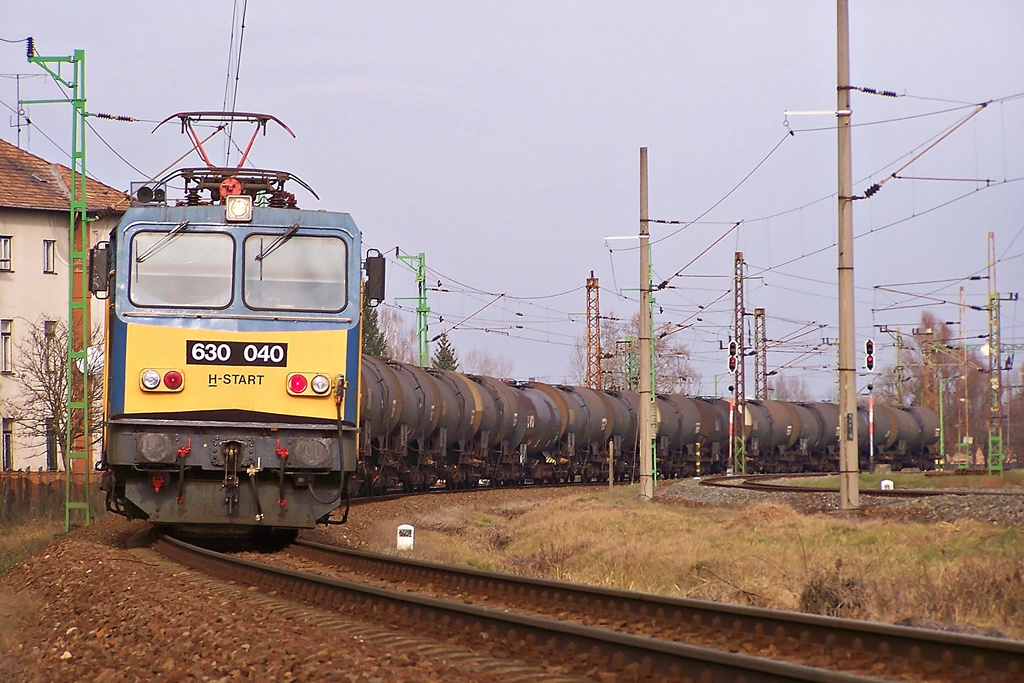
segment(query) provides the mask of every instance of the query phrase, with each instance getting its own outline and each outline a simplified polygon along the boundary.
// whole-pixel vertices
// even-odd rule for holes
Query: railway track
[[[229,576],[236,582],[319,609],[336,611],[365,620],[374,620],[395,629],[438,638],[498,657],[546,665],[555,663],[576,677],[609,681],[811,681],[849,683],[884,680],[870,676],[845,673],[739,653],[718,650],[607,629],[438,598],[311,574],[219,553],[166,537],[156,540],[153,549],[176,562],[218,578]]]
[[[330,568],[336,568],[419,592],[429,592],[448,599],[471,600],[500,609],[515,609],[562,621],[571,620],[591,626],[615,629],[639,636],[784,659],[802,665],[860,674],[867,672],[897,680],[960,681],[1001,681],[1024,680],[1024,642],[968,635],[647,594],[497,573],[375,554],[300,540],[288,548],[288,553]]]

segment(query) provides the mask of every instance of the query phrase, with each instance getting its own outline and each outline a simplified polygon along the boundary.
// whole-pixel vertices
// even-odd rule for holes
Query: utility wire
[[[983,106],[997,102],[1004,102],[1019,98],[1024,97],[1024,93],[1019,93],[1011,96],[989,100],[985,102],[980,102],[924,113],[860,123],[854,123],[850,124],[851,128],[872,126],[918,119],[955,112],[974,107]],[[805,133],[806,132],[812,132],[835,131],[835,126],[829,126],[810,128],[793,129],[793,132]]]
[[[945,207],[964,199],[978,192],[1003,185],[1020,182],[1024,177],[1019,177],[995,182],[990,185],[978,188],[919,212],[855,235],[853,239],[858,239],[874,233],[882,231]],[[754,276],[773,271],[785,266],[834,248],[837,244],[834,242],[823,247],[775,265],[767,267],[753,274]]]
[[[650,242],[652,246],[668,239],[679,233],[688,226],[699,221],[720,205],[744,184],[781,146],[787,139],[795,135],[791,130],[785,134],[767,154],[731,189],[723,196],[695,219],[686,223],[681,227],[664,236],[655,239]],[[639,246],[629,248],[630,250],[639,249]]]
[[[232,24],[223,108],[232,113],[236,112],[237,93],[239,82],[240,65],[242,54],[247,6],[247,0],[242,0],[241,20],[238,37],[237,56],[233,51],[235,44],[235,28],[238,15],[238,0],[233,3]],[[228,126],[225,166],[230,166],[230,158],[231,144],[233,140],[233,120]],[[234,89],[231,88],[231,74],[232,60],[234,64]],[[228,105],[228,93],[230,89],[230,109]]]
[[[147,174],[130,162],[103,138],[103,137],[90,122],[86,118],[86,124],[96,137],[118,158],[133,170],[143,176]]]
[[[669,284],[671,280],[679,276],[691,265],[703,256],[727,236],[734,230],[744,221],[740,221],[735,223],[719,237],[707,247],[674,274],[653,288],[658,291],[665,289]]]

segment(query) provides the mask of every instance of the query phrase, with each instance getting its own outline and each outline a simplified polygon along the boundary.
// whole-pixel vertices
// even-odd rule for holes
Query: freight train
[[[372,495],[395,490],[419,490],[442,482],[452,488],[544,482],[631,480],[638,478],[639,393],[627,391],[599,391],[584,387],[499,380],[364,356],[362,360],[361,436],[357,475],[361,494]],[[835,404],[749,400],[734,422],[737,439],[742,437],[748,472],[780,473],[838,471],[839,411]],[[656,470],[660,476],[671,478],[724,472],[729,466],[729,402],[719,399],[657,394]],[[930,409],[874,406],[874,462],[899,470],[906,468],[934,469],[938,436],[938,416]],[[858,407],[860,467],[866,471],[870,453],[867,409]]]
[[[348,213],[301,210],[285,183],[305,184],[287,172],[243,168],[248,148],[236,168],[214,167],[195,131],[196,124],[255,123],[253,137],[277,119],[263,114],[189,112],[176,115],[207,166],[175,170],[165,178],[133,187],[132,204],[108,239],[90,250],[90,290],[106,300],[103,452],[98,465],[108,510],[161,525],[196,531],[296,530],[327,522],[352,496],[427,489],[441,483],[453,488],[547,482],[630,480],[638,476],[638,393],[500,380],[361,356],[361,303],[383,300],[383,257],[373,253],[361,264],[361,234]],[[748,470],[766,473],[837,470],[839,412],[833,404],[748,401],[735,430],[746,446]],[[721,472],[729,466],[729,409],[726,401],[673,394],[657,396],[656,467],[662,478]],[[875,412],[876,461],[896,468],[932,468],[938,423],[932,411],[879,406]],[[862,468],[867,466],[867,416],[861,413]],[[183,197],[172,202],[166,194],[172,186],[183,187]]]
[[[315,526],[344,504],[356,464],[362,270],[360,233],[349,214],[299,209],[286,183],[305,184],[287,172],[244,168],[248,148],[236,168],[213,167],[194,128],[198,125],[254,124],[253,139],[272,122],[291,132],[276,118],[264,114],[189,112],[176,115],[207,166],[176,170],[163,179],[133,187],[132,204],[106,241],[90,250],[90,288],[96,296],[107,296],[103,452],[99,462],[108,510],[172,527],[297,529]],[[367,270],[382,273],[383,259],[367,258]],[[184,186],[183,198],[170,202],[167,190]],[[366,295],[383,297],[382,277]]]

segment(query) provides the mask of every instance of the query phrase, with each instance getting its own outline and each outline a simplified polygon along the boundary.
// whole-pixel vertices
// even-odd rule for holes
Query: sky
[[[674,325],[673,341],[689,349],[704,394],[726,391],[726,347],[733,322],[732,280],[734,252],[742,252],[746,271],[745,308],[765,308],[769,367],[804,381],[816,398],[833,396],[837,333],[836,6],[824,0],[688,2],[325,2],[216,1],[197,7],[171,3],[42,0],[6,4],[0,36],[0,110],[9,116],[0,137],[18,144],[17,99],[59,98],[58,88],[24,57],[27,35],[42,56],[86,52],[87,111],[135,117],[134,124],[91,118],[87,141],[88,174],[119,189],[158,173],[191,148],[173,122],[153,132],[155,123],[179,111],[222,110],[232,91],[236,110],[273,113],[297,135],[270,127],[249,157],[259,167],[288,170],[312,186],[321,199],[298,191],[300,207],[351,212],[366,245],[389,255],[387,303],[414,325],[414,273],[393,255],[424,253],[429,274],[430,338],[446,331],[460,356],[479,351],[511,362],[515,378],[577,383],[573,351],[585,335],[586,277],[599,277],[601,315],[626,319],[638,312],[639,258],[635,240],[605,240],[639,233],[639,148],[648,147],[651,211],[653,280],[671,285],[656,293],[655,324]],[[925,310],[957,322],[960,286],[970,307],[986,305],[989,282],[969,277],[987,274],[988,232],[994,233],[998,293],[1007,297],[1024,289],[1024,6],[1016,1],[850,0],[851,85],[895,92],[897,98],[852,92],[854,190],[858,194],[900,169],[877,193],[854,204],[856,340],[875,339],[879,368],[894,361],[893,328],[909,334]],[[31,105],[20,146],[51,161],[65,161],[70,142],[70,106]],[[1007,300],[1001,307],[1003,344],[1024,343],[1024,307]],[[967,308],[961,334],[972,337],[986,333],[986,312]],[[901,169],[982,103],[988,106],[905,168]],[[209,145],[220,162],[228,147],[216,140]],[[235,143],[244,146],[250,131],[236,128]],[[753,359],[747,365],[748,395],[753,393]],[[874,380],[861,371],[860,388]],[[193,154],[182,165],[202,165]]]

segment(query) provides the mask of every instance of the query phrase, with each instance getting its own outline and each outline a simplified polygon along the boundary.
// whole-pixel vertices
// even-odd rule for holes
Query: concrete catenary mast
[[[838,369],[840,428],[839,451],[840,481],[840,509],[852,509],[859,507],[859,474],[857,428],[854,293],[853,226],[853,207],[851,141],[849,18],[848,0],[837,0],[837,112],[838,182],[838,245],[839,335],[838,339],[839,365]]]

